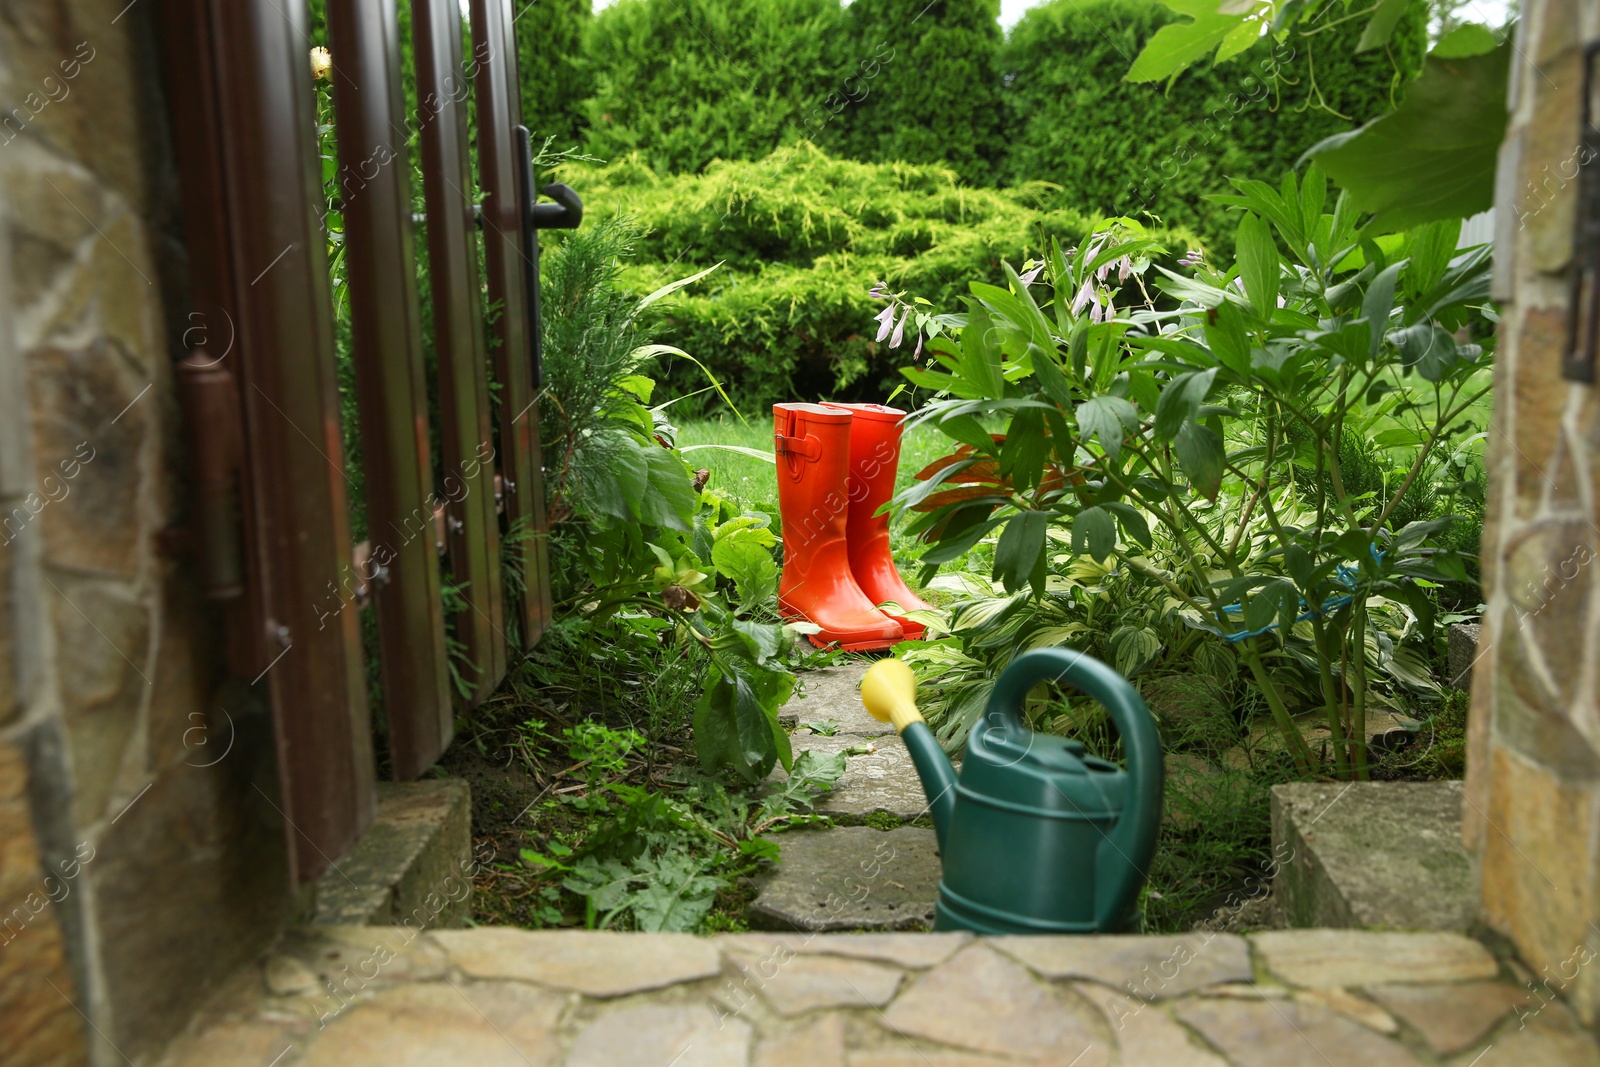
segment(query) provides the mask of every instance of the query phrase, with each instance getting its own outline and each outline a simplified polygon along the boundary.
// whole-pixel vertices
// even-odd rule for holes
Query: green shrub
[[[659,333],[707,364],[746,412],[778,399],[886,395],[906,354],[873,342],[873,317],[883,306],[867,295],[875,281],[952,304],[970,279],[1003,280],[1002,260],[1018,266],[1031,255],[1042,255],[1051,236],[1070,246],[1092,232],[1093,219],[1066,209],[1041,210],[1034,206],[1043,193],[1035,186],[1004,190],[966,188],[951,170],[937,165],[871,164],[837,159],[806,142],[755,161],[715,162],[701,175],[661,176],[636,156],[602,167],[572,164],[559,168],[560,177],[580,189],[595,216],[632,215],[641,225],[636,261],[623,277],[640,294],[698,269],[724,264],[704,281],[679,293],[664,311]],[[666,369],[669,395],[691,392],[705,385],[697,369],[686,363]],[[691,400],[672,409],[679,418],[696,411]],[[1167,243],[1176,250],[1193,238],[1177,233]]]
[[[814,139],[834,153],[857,160],[944,163],[973,185],[995,185],[994,167],[1003,150],[1001,91],[995,63],[1002,40],[995,0],[857,0],[847,8],[848,28],[835,45],[837,84],[828,87],[823,117],[832,117]]]
[[[1388,110],[1420,66],[1425,40],[1426,5],[1414,2],[1387,49],[1355,55],[1361,20],[1310,37],[1294,36],[1280,45],[1266,39],[1222,66],[1191,68],[1165,94],[1160,86],[1123,82],[1132,56],[1175,14],[1153,0],[1056,0],[1030,10],[1012,32],[1001,53],[1009,147],[1000,173],[1005,181],[1046,180],[1060,185],[1062,201],[1088,213],[1137,215],[1148,210],[1169,225],[1187,226],[1224,245],[1232,228],[1221,207],[1203,198],[1230,189],[1226,178],[1276,175],[1292,169],[1301,152],[1319,140]]]
[[[533,134],[536,146],[546,135],[556,137],[556,147],[565,148],[576,144],[582,130],[580,105],[593,91],[593,75],[582,63],[583,36],[592,20],[590,0],[541,0],[528,6],[514,24],[523,121]]]
[[[593,81],[593,93],[581,106],[588,128],[585,150],[611,160],[639,151],[652,167],[671,172],[697,172],[714,158],[735,159],[758,157],[803,135],[797,119],[821,99],[834,74],[827,43],[838,39],[844,13],[835,0],[623,0],[596,15],[585,37],[583,66]]]

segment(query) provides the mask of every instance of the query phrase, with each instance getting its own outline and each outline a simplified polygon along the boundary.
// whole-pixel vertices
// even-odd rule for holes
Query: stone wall
[[[1597,582],[1600,413],[1594,386],[1569,383],[1562,376],[1571,277],[1581,121],[1583,46],[1600,36],[1600,3],[1595,0],[1525,0],[1510,85],[1511,123],[1498,166],[1495,298],[1502,310],[1495,388],[1495,419],[1489,447],[1489,509],[1483,544],[1488,606],[1482,650],[1474,675],[1463,837],[1482,854],[1482,916],[1514,941],[1539,995],[1564,994],[1590,1026],[1600,1017],[1600,746],[1600,590]]]
[[[0,341],[0,1067],[145,1062],[187,1020],[210,985],[272,938],[290,908],[270,734],[259,696],[244,685],[221,691],[216,617],[191,586],[161,531],[183,519],[181,432],[171,364],[191,319],[184,308],[178,213],[154,32],[159,0],[4,0],[0,10]]]

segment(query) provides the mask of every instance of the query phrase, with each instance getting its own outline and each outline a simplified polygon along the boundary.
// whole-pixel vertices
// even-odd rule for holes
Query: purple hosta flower
[[[1132,260],[1127,256],[1123,256],[1117,262],[1119,284],[1125,283],[1133,270]]]
[[[1109,322],[1115,319],[1116,314],[1116,310],[1113,299],[1109,291],[1106,296],[1106,304],[1105,308],[1104,321]]]
[[[914,363],[920,362],[920,357],[922,353],[924,340],[923,336],[920,330],[918,332],[916,346],[912,358]]]
[[[892,303],[882,310],[875,318],[880,327],[875,340],[882,343],[893,328],[896,308]]]
[[[1092,285],[1087,279],[1074,298],[1070,311],[1075,315],[1080,314],[1085,306],[1096,303]]]
[[[1092,304],[1090,312],[1090,318],[1092,323],[1098,324],[1104,321],[1103,314],[1103,310],[1100,303],[1096,302]]]
[[[1039,277],[1045,268],[1043,263],[1023,274],[1018,279],[1025,285],[1032,285]]]
[[[1180,266],[1195,267],[1203,265],[1204,261],[1204,256],[1202,251],[1197,249],[1189,249],[1184,256],[1177,261]]]
[[[889,343],[889,348],[897,348],[902,343],[905,328],[911,316],[912,308],[908,305],[899,321],[894,327]]]
[[[1106,263],[1097,268],[1095,272],[1097,281],[1104,282],[1109,274],[1112,264]]]
[[[868,294],[870,298],[881,300],[891,299],[886,290],[886,283],[878,282],[871,287]]]

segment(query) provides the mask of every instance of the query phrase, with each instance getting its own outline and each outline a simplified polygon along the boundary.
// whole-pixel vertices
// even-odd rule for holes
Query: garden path
[[[934,831],[924,826],[902,825],[927,815],[928,805],[918,775],[892,727],[871,717],[860,702],[859,683],[871,661],[858,657],[843,664],[802,674],[799,692],[780,711],[780,720],[795,729],[790,738],[797,758],[805,750],[846,755],[846,770],[832,791],[819,800],[818,809],[841,825],[791,831],[780,836],[782,855],[777,871],[764,879],[750,912],[753,923],[814,932],[845,930],[887,931],[931,926],[940,870]],[[781,767],[773,777],[782,780]]]
[[[1600,1067],[1600,1051],[1560,1000],[1542,1001],[1514,962],[1498,959],[1478,942],[1457,934],[1306,930],[1232,934],[975,939],[966,934],[651,934],[485,928],[424,933],[397,927],[334,927],[290,932],[263,961],[238,972],[159,1067],[778,1067],[1413,1067]]]

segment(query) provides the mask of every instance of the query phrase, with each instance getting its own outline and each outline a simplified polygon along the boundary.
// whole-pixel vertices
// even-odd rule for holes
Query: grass
[[[709,487],[720,491],[748,509],[778,516],[775,462],[716,446],[752,449],[772,457],[772,422],[768,416],[750,416],[747,424],[730,415],[688,422],[679,428],[678,447],[687,450],[684,458],[693,466],[711,470]],[[932,426],[915,427],[903,437],[895,491],[904,490],[928,464],[951,453],[957,445]],[[899,532],[904,523],[891,521],[891,548],[903,577],[915,588],[916,562],[922,543]]]
[[[747,423],[742,423],[734,415],[687,422],[679,430],[678,443],[690,464],[711,470],[710,486],[750,506],[776,507],[776,470],[774,462],[711,446],[730,446],[757,450],[770,457],[773,453],[772,423],[768,416],[750,416]],[[922,425],[905,435],[896,483],[897,491],[904,489],[927,464],[953,451],[955,443],[932,427]]]

